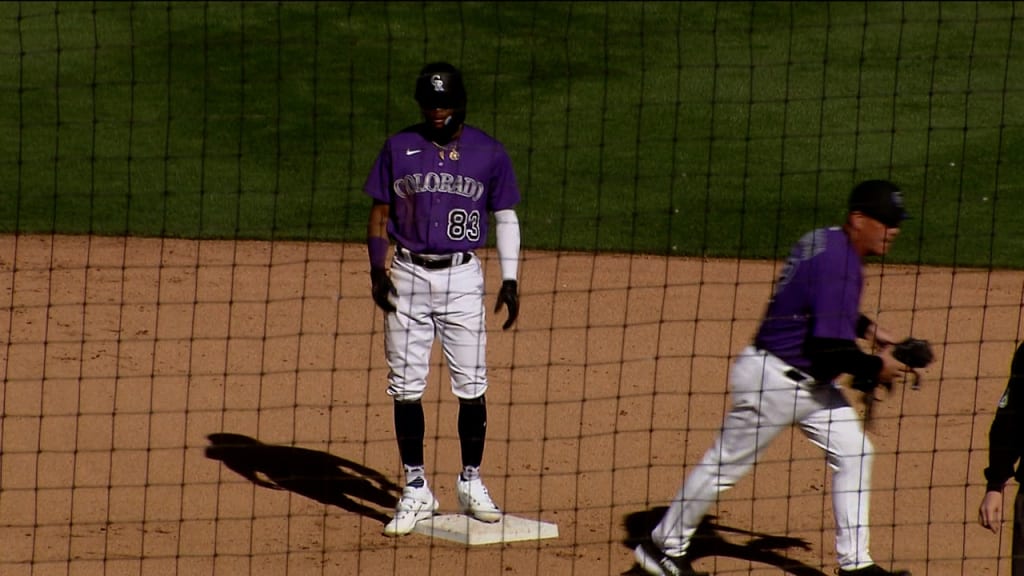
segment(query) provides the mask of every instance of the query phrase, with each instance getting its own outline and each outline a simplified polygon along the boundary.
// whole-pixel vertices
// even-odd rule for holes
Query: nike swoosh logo
[[[412,156],[420,153],[423,150],[417,149],[407,149],[405,152],[406,156]]]

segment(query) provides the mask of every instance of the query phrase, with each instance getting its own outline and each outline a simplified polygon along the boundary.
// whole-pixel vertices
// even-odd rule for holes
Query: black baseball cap
[[[880,222],[890,228],[899,228],[902,221],[910,218],[910,214],[905,210],[902,193],[896,184],[885,180],[866,180],[854,187],[850,195],[848,208],[849,212],[859,212]]]

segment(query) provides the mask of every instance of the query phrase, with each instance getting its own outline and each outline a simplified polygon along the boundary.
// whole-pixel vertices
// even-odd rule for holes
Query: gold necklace
[[[448,158],[453,161],[458,161],[460,157],[458,150],[458,140],[456,140],[450,149],[446,146],[439,145],[438,143],[432,141],[432,143],[437,149],[440,160],[444,160],[446,151],[448,154]]]

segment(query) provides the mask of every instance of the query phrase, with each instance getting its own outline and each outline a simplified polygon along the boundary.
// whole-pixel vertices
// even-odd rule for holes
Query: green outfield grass
[[[378,2],[362,3],[4,3],[0,6],[0,176],[0,231],[211,238],[363,240],[368,206],[361,184],[385,136],[419,119],[412,95],[413,75],[426,60],[447,59],[464,68],[470,96],[469,121],[507,143],[522,189],[523,244],[527,247],[771,258],[779,256],[806,228],[840,221],[847,191],[858,178],[885,177],[903,183],[912,214],[891,261],[1010,267],[1024,266],[1024,32],[1015,3],[818,3]]]

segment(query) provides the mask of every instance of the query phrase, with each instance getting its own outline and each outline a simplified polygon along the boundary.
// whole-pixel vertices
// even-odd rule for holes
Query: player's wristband
[[[382,269],[386,268],[386,263],[389,245],[388,239],[382,237],[374,236],[368,238],[367,242],[369,259],[371,268],[378,268]]]

